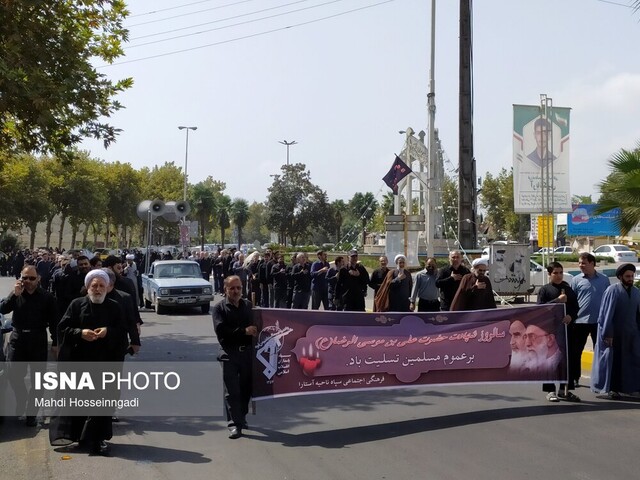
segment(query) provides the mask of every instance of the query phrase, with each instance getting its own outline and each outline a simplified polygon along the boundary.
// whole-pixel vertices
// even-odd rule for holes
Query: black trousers
[[[26,415],[31,416],[37,415],[38,408],[35,407],[35,394],[30,383],[28,389],[24,379],[30,369],[30,378],[34,379],[35,362],[46,362],[48,352],[47,333],[45,329],[25,331],[13,331],[10,335],[7,354],[9,382],[14,392],[16,401],[16,415],[21,416],[26,411]]]
[[[418,312],[435,312],[440,311],[440,304],[439,300],[428,300],[420,298],[418,304]]]
[[[246,416],[248,412],[252,391],[252,347],[245,347],[242,351],[237,348],[229,348],[225,350],[226,355],[221,356],[223,371],[223,379],[226,392],[225,397],[226,411],[228,426],[236,426],[241,428],[246,421]]]
[[[261,301],[260,305],[265,308],[269,308],[270,304],[269,303],[269,284],[265,283],[261,283],[260,285],[261,289]]]
[[[567,367],[568,389],[572,391],[575,387],[575,380],[579,379],[580,375],[581,356],[582,350],[578,348],[577,336],[576,333],[578,325],[572,323],[567,326],[567,350],[568,363]],[[556,391],[554,383],[543,383],[543,392],[554,392]],[[565,384],[564,382],[559,385],[559,390],[564,390]]]
[[[287,306],[287,290],[274,290],[274,297],[275,295],[274,304],[274,308],[279,308],[283,309],[290,308],[288,307]]]
[[[328,290],[324,289],[325,290],[321,289],[317,290],[312,290],[311,295],[311,306],[312,310],[319,310],[320,305],[322,304],[324,310],[329,310]]]

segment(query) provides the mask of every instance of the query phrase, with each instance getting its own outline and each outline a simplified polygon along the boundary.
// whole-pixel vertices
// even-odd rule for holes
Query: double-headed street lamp
[[[279,141],[279,143],[285,145],[287,148],[287,154],[286,161],[287,167],[289,164],[289,147],[298,143],[299,142],[293,141],[289,141],[285,140],[283,141]]]
[[[185,156],[184,179],[184,187],[183,200],[186,201],[187,199],[187,178],[188,152],[189,134],[189,130],[195,131],[199,127],[193,126],[178,126],[179,130],[186,130],[186,135]]]

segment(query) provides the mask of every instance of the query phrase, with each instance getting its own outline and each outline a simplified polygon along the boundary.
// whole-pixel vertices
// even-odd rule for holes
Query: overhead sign
[[[599,205],[595,204],[578,204],[573,206],[572,211],[567,222],[567,234],[571,236],[620,236],[619,219],[622,210],[616,208],[599,215],[594,213]]]

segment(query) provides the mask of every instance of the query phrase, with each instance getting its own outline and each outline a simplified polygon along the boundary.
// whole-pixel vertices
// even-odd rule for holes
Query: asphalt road
[[[586,388],[577,389],[584,402],[548,404],[538,385],[472,385],[386,391],[303,396],[257,402],[257,414],[248,416],[251,427],[243,438],[229,441],[223,417],[144,418],[126,419],[114,425],[113,458],[90,457],[83,453],[58,452],[48,445],[47,424],[29,428],[14,418],[8,418],[0,428],[0,479],[102,479],[125,478],[148,479],[332,479],[531,479],[535,478],[596,479],[635,478],[640,467],[637,451],[637,433],[640,429],[639,403],[633,400],[611,401],[598,398]],[[218,346],[214,336],[210,317],[193,308],[166,317],[144,310],[143,346],[138,359],[153,361],[214,361]],[[7,292],[12,281],[0,278],[0,292]]]

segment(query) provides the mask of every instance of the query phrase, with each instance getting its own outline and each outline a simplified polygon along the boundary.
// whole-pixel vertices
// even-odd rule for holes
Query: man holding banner
[[[227,417],[229,432],[229,438],[234,439],[241,437],[243,428],[248,428],[246,417],[252,392],[252,337],[257,336],[257,327],[252,324],[253,318],[252,305],[250,301],[242,297],[242,284],[240,278],[234,275],[226,278],[224,282],[225,299],[214,306],[212,314],[214,329],[222,350],[217,359],[222,362],[224,383],[226,392],[225,396]]]
[[[550,280],[548,284],[542,286],[538,294],[537,304],[556,303],[561,303],[565,304],[566,313],[563,322],[567,327],[568,361],[568,383],[561,383],[557,393],[555,384],[551,383],[547,383],[543,384],[543,391],[548,392],[546,397],[549,402],[556,402],[562,399],[572,402],[579,402],[580,398],[569,391],[575,388],[574,382],[575,372],[579,367],[581,360],[580,356],[576,354],[575,325],[573,322],[577,318],[579,307],[577,296],[570,286],[563,279],[563,266],[558,262],[551,262],[547,268]]]

